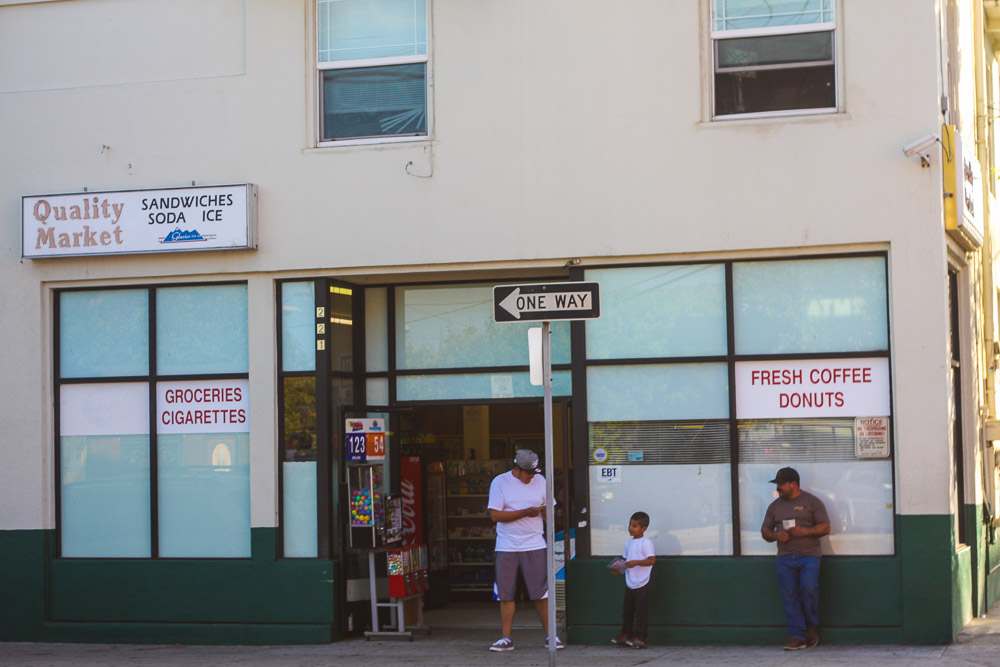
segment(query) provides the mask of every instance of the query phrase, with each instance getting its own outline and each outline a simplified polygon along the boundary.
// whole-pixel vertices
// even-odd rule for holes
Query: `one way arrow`
[[[521,294],[520,288],[516,288],[511,292],[498,305],[517,319],[521,319],[523,313],[587,310],[592,307],[592,295],[589,291]]]

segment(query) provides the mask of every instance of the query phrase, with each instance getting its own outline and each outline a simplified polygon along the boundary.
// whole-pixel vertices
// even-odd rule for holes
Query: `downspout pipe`
[[[983,190],[983,201],[977,202],[983,211],[984,239],[981,254],[981,303],[983,318],[983,357],[985,376],[984,401],[986,419],[995,419],[997,414],[996,397],[996,346],[997,338],[996,307],[996,288],[993,261],[993,240],[989,192],[993,189],[988,185]],[[988,142],[992,137],[992,125],[987,104],[985,24],[984,0],[973,0],[973,13],[975,108],[975,147],[981,170],[981,183],[991,184],[993,179]]]

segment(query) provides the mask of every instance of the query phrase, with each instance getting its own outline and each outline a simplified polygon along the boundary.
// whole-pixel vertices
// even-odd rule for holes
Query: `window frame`
[[[250,561],[253,556],[253,544],[251,536],[248,555],[244,556],[221,555],[217,556],[163,556],[160,549],[159,436],[156,419],[157,405],[156,393],[157,383],[180,381],[250,380],[249,370],[232,372],[163,374],[158,371],[157,357],[156,298],[159,291],[176,288],[246,286],[249,309],[249,283],[245,280],[224,280],[173,283],[165,285],[148,283],[77,287],[61,287],[52,289],[52,333],[53,433],[52,467],[54,483],[55,529],[54,559],[70,560],[161,561],[199,560],[208,561]],[[91,556],[71,556],[63,554],[63,511],[62,434],[60,400],[62,386],[107,384],[143,383],[148,391],[148,411],[149,501],[147,509],[149,513],[150,547],[148,556],[123,556],[113,555]],[[63,377],[61,373],[62,338],[61,303],[63,294],[129,290],[146,292],[148,306],[147,315],[148,364],[143,374],[129,375],[91,376],[78,375]],[[246,528],[252,532],[252,515]],[[250,499],[252,504],[253,487],[251,482]]]
[[[784,26],[722,30],[710,29],[709,34],[709,57],[710,117],[712,121],[718,121],[795,116],[836,114],[840,112],[843,86],[840,75],[840,56],[841,51],[839,18],[841,14],[838,0],[834,0],[831,6],[834,10],[834,21]],[[802,69],[833,65],[833,78],[835,85],[833,106],[802,109],[787,109],[727,114],[717,114],[716,75],[720,73],[768,71],[787,69]],[[772,65],[762,65],[736,68],[732,67],[718,68],[718,46],[720,41],[732,39],[780,36],[823,32],[831,32],[832,61],[805,61]],[[709,26],[715,22],[711,1],[707,11]]]
[[[321,61],[319,57],[320,32],[319,9],[319,0],[315,0],[312,4],[313,37],[312,54],[313,64],[316,69],[314,80],[315,101],[313,106],[316,116],[314,127],[317,149],[340,146],[358,146],[394,143],[410,143],[430,140],[433,132],[433,121],[431,93],[433,89],[431,61],[432,35],[431,4],[430,0],[422,0],[426,6],[426,53],[419,55],[371,58],[326,62]],[[329,71],[407,65],[424,63],[425,109],[426,129],[422,134],[377,135],[339,139],[324,139],[325,118],[323,78],[325,73]]]
[[[739,440],[741,425],[754,419],[739,416],[737,409],[736,365],[740,362],[755,361],[819,361],[831,359],[850,359],[885,358],[891,369],[893,355],[892,332],[892,319],[889,312],[891,285],[888,250],[873,250],[831,254],[752,257],[746,256],[703,262],[626,263],[614,265],[598,264],[586,267],[586,271],[640,267],[676,266],[719,263],[726,266],[727,282],[727,328],[728,348],[725,354],[707,357],[657,357],[610,359],[589,357],[585,347],[586,329],[590,322],[575,322],[573,364],[574,378],[583,371],[598,367],[627,364],[674,364],[724,362],[729,366],[729,398],[730,450],[732,553],[719,555],[692,554],[662,555],[666,558],[760,558],[761,554],[754,553],[743,545],[740,495],[743,488],[740,477],[743,466],[743,447]],[[885,272],[886,308],[885,318],[886,334],[886,348],[849,351],[736,352],[736,336],[734,280],[734,266],[745,263],[767,262],[845,260],[862,258],[879,259]],[[588,508],[588,526],[577,531],[577,555],[585,557],[604,557],[612,554],[594,553],[591,534],[597,515],[594,505],[590,468],[596,464],[591,454],[590,418],[586,383],[574,384],[573,399],[583,403],[576,406],[573,415],[575,481],[575,493],[579,503]],[[888,389],[889,415],[889,455],[885,460],[889,466],[890,493],[893,506],[891,524],[891,552],[827,553],[824,558],[861,558],[882,559],[893,558],[897,556],[899,486],[896,479],[897,441],[894,429],[896,415],[893,405],[894,379],[890,370]],[[584,269],[577,269],[570,277],[575,280],[588,279]],[[628,462],[623,465],[642,465],[642,462]]]

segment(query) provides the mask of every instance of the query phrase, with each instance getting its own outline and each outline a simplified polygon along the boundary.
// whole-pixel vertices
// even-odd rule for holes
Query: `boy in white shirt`
[[[612,640],[613,644],[639,649],[646,649],[647,629],[647,620],[648,584],[652,567],[655,561],[655,549],[651,540],[644,536],[650,520],[648,514],[640,511],[633,514],[630,519],[628,529],[631,538],[626,541],[623,554],[626,589],[623,607],[623,624],[621,633]],[[611,569],[617,574],[621,570]]]

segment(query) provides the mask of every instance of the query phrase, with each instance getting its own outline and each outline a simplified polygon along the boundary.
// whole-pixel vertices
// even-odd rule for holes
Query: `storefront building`
[[[651,643],[778,643],[785,637],[770,545],[758,534],[777,468],[795,466],[805,489],[823,498],[833,521],[821,573],[824,642],[942,643],[999,599],[995,364],[998,352],[992,255],[993,132],[976,113],[997,94],[984,4],[899,0],[891,21],[878,9],[852,0],[611,3],[419,0],[187,1],[76,0],[48,3],[0,2],[0,59],[18,65],[0,73],[6,175],[0,187],[3,330],[0,499],[0,640],[207,643],[317,643],[365,629],[368,563],[347,537],[345,421],[362,417],[387,420],[385,491],[420,500],[407,528],[430,548],[434,604],[489,599],[492,527],[483,520],[483,486],[522,446],[542,452],[541,388],[529,382],[526,324],[493,321],[493,286],[583,279],[600,284],[601,318],[552,326],[555,458],[544,465],[556,481],[557,527],[572,553],[557,588],[570,642],[603,642],[617,630],[620,584],[604,567],[621,550],[630,513],[646,510],[657,555],[649,618]],[[597,39],[612,48],[578,66]],[[978,53],[974,62],[956,59],[962,44]]]

